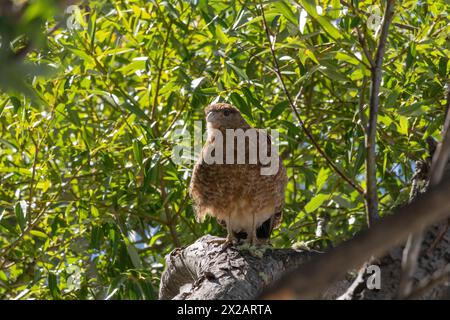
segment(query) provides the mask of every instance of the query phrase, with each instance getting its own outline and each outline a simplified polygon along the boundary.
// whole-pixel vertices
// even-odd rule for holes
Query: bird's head
[[[215,129],[228,129],[249,128],[250,126],[245,120],[242,116],[238,109],[229,104],[223,103],[218,103],[210,105],[205,109],[206,119],[208,126]]]

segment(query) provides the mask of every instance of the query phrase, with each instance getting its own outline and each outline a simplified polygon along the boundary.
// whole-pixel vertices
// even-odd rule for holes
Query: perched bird
[[[194,168],[190,186],[190,195],[194,202],[197,218],[200,222],[208,215],[216,218],[218,222],[227,228],[227,244],[236,243],[242,240],[252,245],[267,243],[273,229],[280,224],[284,202],[285,189],[287,182],[286,170],[273,147],[270,136],[262,130],[252,128],[244,119],[238,109],[228,104],[220,103],[208,106],[205,110],[208,133],[207,141],[203,147],[202,152]],[[259,152],[261,139],[265,139],[268,146],[267,154],[275,163],[275,170],[269,174],[262,174],[262,170],[270,165],[263,161],[259,153],[255,162],[250,160],[254,147]],[[257,133],[257,139],[252,141],[250,133],[245,140],[245,163],[237,162],[238,154],[239,139],[235,136],[227,136],[227,132],[237,132],[252,133],[251,130]],[[230,153],[234,155],[234,161],[231,165],[226,157],[226,147],[231,143],[233,148]],[[217,158],[213,164],[207,161],[208,153]],[[217,154],[218,147],[222,147],[223,157]]]

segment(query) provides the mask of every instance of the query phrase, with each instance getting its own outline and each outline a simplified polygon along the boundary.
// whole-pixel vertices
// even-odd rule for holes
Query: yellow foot
[[[234,239],[233,239],[229,237],[225,238],[215,239],[209,242],[212,243],[220,245],[222,248],[221,247],[221,252],[223,252],[229,248],[233,247],[234,243]]]

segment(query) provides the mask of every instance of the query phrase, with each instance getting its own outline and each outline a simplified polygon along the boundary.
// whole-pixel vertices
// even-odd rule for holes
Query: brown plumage
[[[227,240],[228,244],[234,240],[244,239],[251,244],[264,243],[268,240],[274,227],[279,225],[282,215],[282,208],[284,204],[284,197],[287,180],[286,171],[279,156],[274,154],[278,162],[275,174],[267,175],[261,175],[261,169],[268,166],[258,157],[257,162],[253,164],[249,163],[249,146],[259,145],[248,141],[245,145],[245,164],[225,164],[226,129],[241,129],[245,132],[253,128],[246,122],[237,109],[228,104],[221,103],[208,106],[205,110],[208,128],[208,137],[201,154],[194,168],[190,188],[190,194],[194,202],[198,220],[202,221],[207,214],[214,217],[227,228],[228,235]],[[224,154],[223,164],[208,164],[205,160],[205,156],[208,151],[217,147],[220,142],[213,134],[214,129],[222,131]],[[258,138],[267,139],[269,148],[268,155],[272,154],[270,149],[271,141],[270,136],[258,130]],[[236,161],[237,150],[233,150]]]

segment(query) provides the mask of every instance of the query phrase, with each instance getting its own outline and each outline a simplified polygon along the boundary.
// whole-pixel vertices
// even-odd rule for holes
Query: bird
[[[288,179],[284,165],[273,147],[272,139],[264,130],[256,129],[249,125],[237,108],[227,103],[216,103],[206,107],[205,111],[207,126],[207,137],[201,153],[194,166],[190,186],[189,193],[193,201],[197,220],[201,222],[208,216],[215,218],[227,231],[227,237],[223,240],[227,246],[244,242],[253,245],[259,245],[268,244],[272,230],[280,225],[282,218],[282,211],[285,200],[285,191]],[[268,146],[268,154],[276,163],[275,170],[270,174],[262,174],[262,170],[268,167],[258,153],[257,161],[250,162],[252,147],[259,147],[260,139],[265,139]],[[258,134],[256,141],[251,141],[250,135],[245,140],[245,163],[235,161],[239,151],[236,136],[227,136],[227,131],[238,132],[240,128],[241,133],[251,133],[251,129]],[[234,155],[232,164],[218,160],[226,160],[226,145],[233,140],[233,144],[230,153]],[[224,149],[222,157],[219,153],[214,162],[206,161],[209,153],[214,156],[219,146]],[[218,135],[223,135],[219,140]]]

